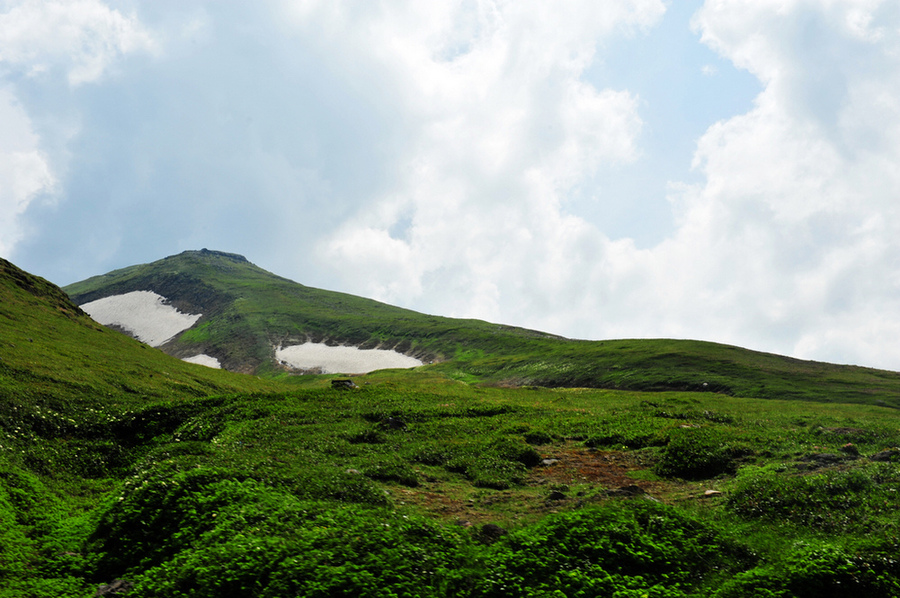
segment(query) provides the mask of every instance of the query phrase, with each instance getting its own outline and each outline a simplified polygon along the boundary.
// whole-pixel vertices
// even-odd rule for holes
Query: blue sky
[[[602,58],[594,62],[583,76],[595,86],[632,90],[640,96],[639,112],[644,123],[641,137],[642,157],[626,168],[612,172],[598,186],[597,192],[611,199],[594,207],[594,215],[607,235],[631,237],[641,247],[653,246],[671,233],[674,225],[666,198],[669,181],[695,182],[701,179],[690,169],[697,141],[713,123],[751,110],[754,97],[762,90],[758,80],[745,70],[740,69],[699,41],[700,36],[691,25],[691,19],[703,3],[695,0],[667,3],[665,15],[646,33],[617,36],[610,41]]]
[[[305,284],[363,295],[429,313],[486,319],[580,338],[667,337],[706,339],[799,357],[900,369],[900,38],[900,6],[889,0],[560,1],[453,0],[361,2],[334,0],[268,0],[252,3],[157,0],[0,0],[0,256],[62,285],[110,270],[202,247],[241,253],[262,267]]]

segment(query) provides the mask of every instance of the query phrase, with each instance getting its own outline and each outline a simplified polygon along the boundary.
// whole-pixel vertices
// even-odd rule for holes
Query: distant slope
[[[94,404],[98,396],[121,404],[142,403],[149,399],[166,399],[245,391],[267,390],[273,388],[272,382],[184,363],[162,352],[100,326],[69,300],[62,290],[45,280],[23,271],[6,260],[0,259],[0,407],[32,402],[56,409],[68,409],[81,403]]]
[[[478,321],[430,316],[347,294],[311,288],[263,270],[239,255],[215,251],[188,251],[151,263],[118,270],[67,286],[64,290],[80,305],[103,298],[135,291],[152,291],[166,298],[182,312],[203,315],[195,326],[161,347],[168,353],[181,357],[202,353],[216,357],[226,369],[243,372],[270,373],[279,370],[273,347],[310,341],[352,345],[364,348],[388,348],[427,361],[442,361],[453,357],[460,348],[475,348],[491,352],[519,351],[522,342],[533,338],[552,339],[552,335]]]
[[[215,251],[188,251],[148,264],[133,266],[64,287],[77,304],[134,291],[154,291],[185,313],[203,314],[196,324],[160,348],[180,358],[201,353],[215,357],[229,370],[275,375],[284,370],[275,358],[274,347],[311,341],[393,349],[435,364],[430,367],[458,379],[493,384],[608,388],[651,391],[692,390],[762,398],[871,403],[900,407],[900,373],[806,361],[708,342],[661,339],[598,341],[571,340],[540,332],[479,321],[430,316],[351,295],[311,288],[265,271],[239,255]]]

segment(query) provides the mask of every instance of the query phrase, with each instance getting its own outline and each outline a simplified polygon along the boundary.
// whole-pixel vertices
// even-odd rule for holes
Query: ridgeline
[[[184,252],[146,265],[131,266],[63,288],[77,304],[134,291],[146,290],[158,293],[183,312],[203,314],[196,324],[160,348],[178,358],[201,353],[217,357],[225,369],[274,377],[286,372],[275,356],[275,347],[308,341],[395,350],[433,364],[432,369],[468,381],[507,386],[577,387],[645,391],[678,391],[711,392],[745,397],[871,403],[900,407],[900,373],[806,361],[709,342],[663,339],[596,341],[574,340],[525,329],[474,320],[426,315],[356,296],[311,288],[265,271],[237,254],[205,250]]]

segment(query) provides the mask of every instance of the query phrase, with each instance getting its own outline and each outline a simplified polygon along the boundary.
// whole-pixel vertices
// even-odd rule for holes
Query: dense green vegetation
[[[656,341],[603,342],[610,359],[629,367],[612,371],[652,380],[697,380],[700,372],[708,386],[595,388],[515,386],[509,373],[543,368],[524,358],[477,349],[433,366],[354,377],[356,389],[333,388],[329,376],[263,379],[186,364],[91,322],[53,286],[0,261],[0,597],[86,597],[117,588],[128,596],[465,596],[768,597],[899,596],[900,421],[892,373],[798,362],[717,345]],[[739,390],[756,381],[772,391],[753,399]]]

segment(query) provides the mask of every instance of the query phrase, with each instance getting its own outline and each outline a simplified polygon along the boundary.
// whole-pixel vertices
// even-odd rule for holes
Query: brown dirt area
[[[465,526],[479,526],[486,523],[498,523],[504,527],[528,523],[546,514],[574,508],[616,497],[624,498],[642,496],[666,502],[704,497],[704,486],[678,481],[649,480],[637,473],[653,466],[638,452],[595,450],[569,444],[563,446],[545,447],[541,455],[556,462],[531,468],[522,485],[503,490],[476,488],[463,479],[439,479],[425,475],[425,481],[417,488],[396,487],[393,491],[395,501],[424,511],[443,520]]]

